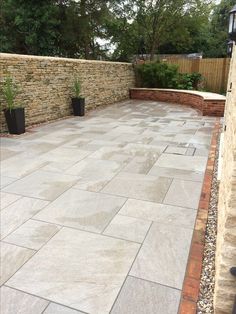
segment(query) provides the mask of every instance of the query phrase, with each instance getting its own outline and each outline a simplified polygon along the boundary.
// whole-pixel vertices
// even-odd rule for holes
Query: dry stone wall
[[[16,101],[25,107],[26,115],[26,124],[27,126],[64,117],[71,114],[70,98],[74,95],[72,89],[74,77],[80,77],[82,88],[81,94],[86,98],[86,109],[90,109],[99,106],[109,104],[129,98],[129,88],[134,87],[135,83],[135,78],[132,64],[128,63],[109,62],[47,57],[29,56],[0,53],[0,89],[5,76],[9,74],[13,77],[15,82],[19,85],[20,91]],[[1,113],[1,129],[6,131],[5,119]],[[0,101],[4,108],[5,104],[2,93],[0,93]]]
[[[224,134],[222,172],[219,193],[218,218],[217,250],[216,255],[216,280],[214,304],[215,308],[215,314],[231,314],[236,293],[236,277],[232,276],[229,271],[232,266],[236,266],[236,45],[231,62],[230,77],[229,75],[228,89],[225,112],[225,120],[226,130]]]

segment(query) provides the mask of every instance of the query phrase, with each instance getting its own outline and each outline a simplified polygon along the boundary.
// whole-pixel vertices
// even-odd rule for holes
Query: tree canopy
[[[204,56],[217,57],[225,56],[226,52],[228,17],[229,12],[235,0],[222,0],[218,5],[210,0],[113,0],[107,1],[99,0],[0,0],[1,9],[0,14],[0,51],[13,53],[58,56],[92,59],[108,59],[122,61],[130,61],[135,54],[149,54],[151,58],[160,53],[182,53],[203,52]]]

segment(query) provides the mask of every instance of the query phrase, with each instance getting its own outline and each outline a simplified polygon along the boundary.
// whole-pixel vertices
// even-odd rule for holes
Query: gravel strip
[[[207,225],[206,229],[205,242],[204,254],[201,278],[200,284],[200,288],[199,299],[197,305],[197,313],[200,314],[210,313],[214,313],[213,304],[213,300],[215,281],[215,257],[216,247],[217,225],[217,209],[218,201],[219,183],[217,179],[218,162],[219,154],[219,138],[217,147],[215,165],[214,169],[212,185],[211,190],[211,195],[209,208]]]

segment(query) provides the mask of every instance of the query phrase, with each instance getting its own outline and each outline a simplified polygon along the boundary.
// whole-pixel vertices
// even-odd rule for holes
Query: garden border
[[[207,223],[208,217],[208,212],[210,203],[211,191],[213,177],[216,157],[217,151],[217,145],[221,127],[220,119],[218,118],[216,122],[212,133],[212,137],[210,149],[202,188],[200,201],[199,203],[195,225],[190,249],[187,267],[184,280],[180,304],[178,314],[196,314],[197,310],[197,304],[199,296],[201,275],[202,269],[202,264],[204,255],[205,237]]]

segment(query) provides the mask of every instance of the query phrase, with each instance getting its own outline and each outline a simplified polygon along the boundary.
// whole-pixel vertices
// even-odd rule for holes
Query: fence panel
[[[219,93],[225,93],[227,88],[227,84],[230,62],[230,58],[224,58],[190,59],[184,59],[168,58],[164,61],[171,64],[178,64],[180,73],[187,73],[198,72],[202,74],[205,80],[205,86],[208,91]]]

